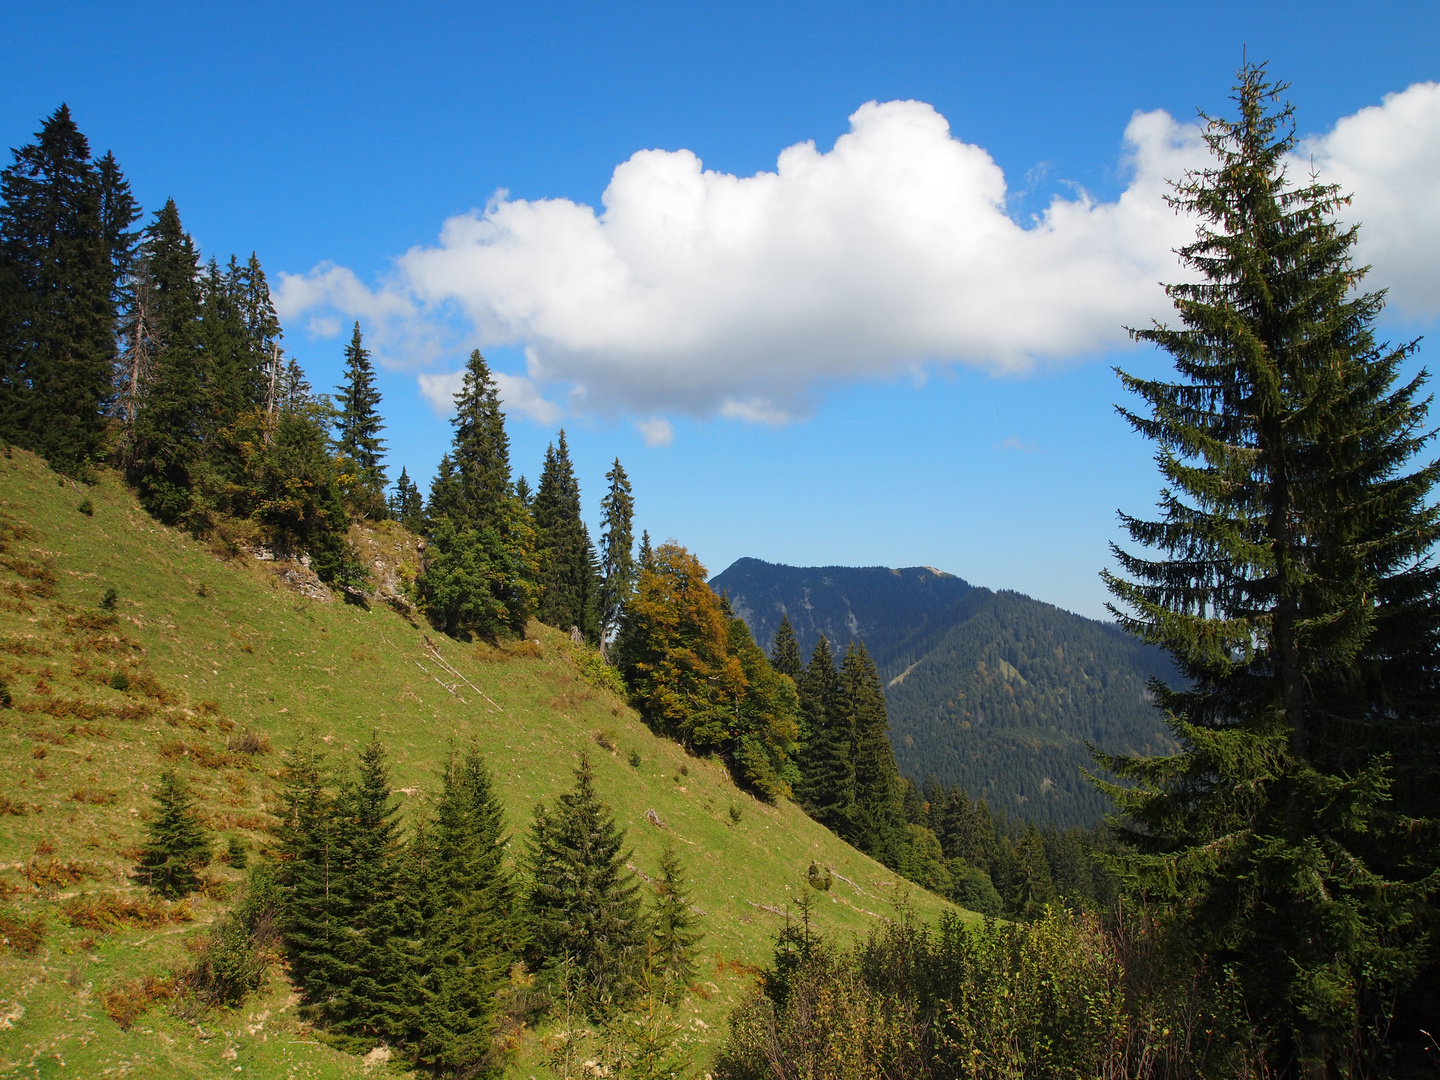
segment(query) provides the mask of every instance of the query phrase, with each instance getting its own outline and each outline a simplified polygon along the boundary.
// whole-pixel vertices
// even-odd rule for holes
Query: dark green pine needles
[[[187,896],[200,886],[198,871],[210,861],[210,844],[196,813],[194,800],[189,793],[187,784],[173,768],[162,772],[154,797],[156,804],[155,817],[145,824],[146,838],[135,877],[165,899],[174,899]]]
[[[799,763],[801,776],[796,794],[801,804],[811,816],[841,836],[850,835],[855,796],[854,769],[851,757],[852,732],[849,717],[842,700],[842,689],[828,641],[822,634],[799,683],[799,702],[803,719],[801,736],[802,750]]]
[[[532,882],[528,905],[533,936],[532,954],[549,967],[570,960],[581,980],[589,1006],[602,1011],[625,1002],[635,991],[633,978],[643,964],[647,929],[641,911],[638,882],[626,866],[629,853],[623,851],[624,833],[616,826],[610,809],[598,799],[588,755],[582,754],[573,790],[558,796],[553,810],[541,804],[536,810],[527,845],[527,859]]]
[[[422,605],[434,624],[451,635],[494,637],[503,632],[521,633],[531,612],[536,574],[535,539],[531,518],[511,487],[507,437],[495,382],[478,349],[471,354],[460,392],[455,397],[454,435],[450,452],[442,459],[426,505],[427,545],[424,570],[418,583]]]
[[[369,518],[383,518],[387,510],[383,494],[387,482],[383,462],[385,444],[379,435],[384,428],[378,409],[381,400],[369,351],[364,348],[360,326],[355,322],[350,343],[346,346],[344,381],[337,389],[336,448],[344,459],[347,495],[352,512]]]
[[[524,934],[518,892],[503,859],[507,839],[503,830],[503,810],[479,749],[472,747],[462,760],[449,762],[435,818],[424,834],[424,857],[412,856],[416,878],[412,886],[424,909],[419,991],[413,1000],[411,1038],[420,1064],[444,1074],[473,1075],[490,1054],[497,1009],[496,994],[522,950]]]
[[[658,979],[667,1001],[675,1002],[694,979],[698,969],[696,958],[705,934],[698,928],[699,916],[692,910],[682,864],[670,843],[661,854],[658,876],[653,884],[653,900],[647,958],[652,979]]]
[[[852,734],[851,758],[854,768],[854,806],[851,816],[851,833],[847,838],[863,851],[890,867],[896,867],[909,840],[897,766],[889,738],[888,716],[879,674],[863,643],[852,643],[847,649],[840,675],[842,710],[848,714],[848,726]]]
[[[617,457],[606,477],[609,487],[601,503],[603,517],[600,562],[600,582],[597,597],[597,619],[602,655],[606,651],[608,643],[618,632],[623,612],[634,591],[638,570],[634,556],[633,517],[634,502],[630,481]]]
[[[802,674],[803,668],[797,639],[787,614],[783,614],[781,623],[776,632],[772,646],[770,660],[775,672],[787,675],[798,684]]]
[[[357,776],[343,785],[334,807],[340,829],[336,849],[339,865],[338,887],[330,893],[341,931],[336,956],[340,985],[326,1011],[335,1030],[370,1041],[385,1037],[399,1027],[408,996],[405,992],[411,974],[403,946],[404,902],[400,891],[402,846],[396,801],[392,798],[384,748],[376,739],[361,751]]]
[[[543,469],[531,508],[541,551],[537,616],[542,622],[564,629],[578,627],[588,641],[599,642],[599,624],[597,594],[599,590],[595,551],[581,513],[580,492],[568,451],[565,434],[562,428],[555,443],[547,448]]]
[[[1205,132],[1213,164],[1177,185],[1174,203],[1200,220],[1197,239],[1180,253],[1199,280],[1167,288],[1182,325],[1139,330],[1134,337],[1170,352],[1179,378],[1172,382],[1121,376],[1146,409],[1123,415],[1155,443],[1165,486],[1157,520],[1122,519],[1143,554],[1115,550],[1121,573],[1105,576],[1124,626],[1170,653],[1184,677],[1183,689],[1153,685],[1182,749],[1175,757],[1106,759],[1125,784],[1103,785],[1123,811],[1133,852],[1118,861],[1133,883],[1167,906],[1185,941],[1240,979],[1248,1012],[1276,1044],[1277,1066],[1299,1061],[1309,1073],[1365,1071],[1377,1030],[1417,1040],[1425,1009],[1404,991],[1433,956],[1418,914],[1437,891],[1437,845],[1415,839],[1434,832],[1439,796],[1434,656],[1440,617],[1440,575],[1429,555],[1440,533],[1433,492],[1438,467],[1413,462],[1431,438],[1422,375],[1395,385],[1412,346],[1381,347],[1371,333],[1384,297],[1356,290],[1364,271],[1351,259],[1357,230],[1338,227],[1335,216],[1346,200],[1336,188],[1284,173],[1295,142],[1291,109],[1276,105],[1283,90],[1252,65],[1239,76],[1237,120],[1210,120]]]
[[[389,514],[413,533],[419,534],[424,528],[423,498],[416,484],[409,478],[407,470],[403,466],[400,476],[396,482],[394,493],[389,502]]]
[[[0,173],[0,437],[43,454],[56,468],[73,473],[102,458],[106,408],[112,399],[118,285],[134,241],[128,229],[138,214],[127,184],[109,154],[97,165],[89,161],[89,147],[64,104],[45,122],[34,143],[14,151],[14,163]]]

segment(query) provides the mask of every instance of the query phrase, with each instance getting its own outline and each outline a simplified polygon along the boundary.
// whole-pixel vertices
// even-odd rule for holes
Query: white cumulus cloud
[[[1440,83],[1415,84],[1403,92],[1387,95],[1381,105],[1364,109],[1339,121],[1329,134],[1302,143],[1291,175],[1303,179],[1312,159],[1320,180],[1339,184],[1342,190],[1353,194],[1353,202],[1342,216],[1361,225],[1357,246],[1357,259],[1374,267],[1366,287],[1387,287],[1390,301],[1408,314],[1432,318],[1440,308]]]
[[[559,408],[540,396],[544,387],[568,387],[570,407],[631,413],[648,441],[660,445],[674,437],[665,412],[779,423],[804,413],[822,384],[958,362],[1003,372],[1099,352],[1125,342],[1124,329],[1170,312],[1159,283],[1181,276],[1172,250],[1193,238],[1193,226],[1165,205],[1166,181],[1207,163],[1199,129],[1160,112],[1136,113],[1123,134],[1130,181],[1116,201],[1056,196],[1041,214],[1022,224],[1008,216],[1006,177],[985,150],[955,138],[942,115],[921,101],[864,104],[829,152],[805,142],[783,150],[774,170],[743,178],[706,169],[691,151],[642,150],[616,168],[597,211],[566,199],[518,200],[499,192],[484,209],[447,220],[437,245],[414,248],[399,259],[392,279],[371,291],[345,269],[327,265],[281,281],[282,312],[332,309],[380,320],[398,340],[413,332],[433,349],[444,334],[427,328],[444,313],[461,313],[478,342],[524,344],[528,371],[511,388],[513,406],[537,418]],[[1316,170],[1355,192],[1353,215],[1363,222],[1361,257],[1376,265],[1369,286],[1389,286],[1395,301],[1424,316],[1440,311],[1440,89],[1427,83],[1389,97],[1305,144],[1292,168]],[[434,403],[443,400],[437,376],[422,376],[422,390]]]

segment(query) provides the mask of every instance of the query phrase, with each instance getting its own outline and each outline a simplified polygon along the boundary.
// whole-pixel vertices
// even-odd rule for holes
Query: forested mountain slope
[[[1108,624],[1087,619],[1014,592],[980,588],[931,568],[793,568],[746,558],[712,579],[712,588],[728,593],[735,611],[750,625],[758,641],[769,644],[783,615],[789,616],[806,655],[822,632],[833,642],[864,640],[885,679],[893,747],[902,773],[919,779],[931,774],[943,783],[956,783],[1003,812],[1063,826],[1091,824],[1107,811],[1107,804],[1084,780],[1079,770],[1091,764],[1087,743],[1112,752],[1169,752],[1173,749],[1161,716],[1150,703],[1145,683],[1151,677],[1169,678],[1169,660]]]
[[[527,640],[501,648],[447,639],[371,595],[368,606],[341,602],[300,566],[222,554],[152,520],[110,473],[91,488],[61,478],[29,453],[13,450],[0,457],[0,668],[11,699],[0,712],[0,915],[0,1070],[81,1075],[181,1075],[314,1076],[377,1075],[319,1040],[297,1019],[291,989],[277,966],[263,989],[234,1012],[184,1014],[164,1001],[166,978],[192,961],[192,947],[229,903],[241,873],[225,861],[232,840],[252,860],[274,847],[283,753],[302,735],[312,736],[342,766],[375,734],[387,745],[406,828],[433,806],[449,749],[476,740],[497,776],[515,856],[536,804],[570,788],[579,751],[590,750],[598,789],[628,833],[632,866],[653,878],[666,841],[678,848],[706,936],[699,993],[687,994],[680,1016],[696,1062],[704,1062],[757,966],[769,962],[781,912],[813,861],[835,868],[836,883],[816,911],[829,930],[864,932],[901,899],[895,875],[854,851],[791,804],[768,806],[735,789],[722,767],[652,734],[623,701],[586,679],[582,654],[561,634],[531,622]],[[204,893],[174,906],[159,903],[130,879],[159,774],[169,764],[187,777],[218,858]],[[413,555],[413,539],[392,522],[351,533],[377,580],[392,582]],[[526,1035],[512,1074],[546,1077],[536,1038]],[[942,903],[919,890],[908,890],[921,917],[934,918]],[[123,1029],[111,1016],[150,999],[156,999]],[[33,953],[14,945],[29,926],[43,935]]]

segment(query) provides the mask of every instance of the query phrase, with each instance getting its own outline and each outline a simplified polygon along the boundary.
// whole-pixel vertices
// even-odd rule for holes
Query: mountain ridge
[[[963,786],[973,797],[986,797],[1000,812],[1065,826],[1094,824],[1109,807],[1080,771],[1093,766],[1090,745],[1109,753],[1168,754],[1175,747],[1147,691],[1149,678],[1174,679],[1173,668],[1164,654],[1131,638],[1113,624],[1087,618],[1012,590],[992,590],[931,567],[788,567],[746,557],[711,579],[712,588],[725,592],[758,641],[768,647],[783,615],[789,615],[805,657],[823,632],[840,653],[852,641],[864,641],[883,679],[897,764],[907,776]]]

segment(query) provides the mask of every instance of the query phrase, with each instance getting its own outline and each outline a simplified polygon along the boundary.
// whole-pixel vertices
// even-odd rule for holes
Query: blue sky
[[[1164,359],[1123,347],[1112,329],[1154,298],[1092,281],[1085,244],[1143,285],[1162,275],[1130,225],[1103,217],[1187,156],[1183,130],[1198,108],[1221,113],[1243,49],[1286,81],[1313,154],[1355,188],[1377,281],[1402,300],[1381,330],[1396,338],[1435,329],[1438,247],[1401,234],[1411,199],[1433,223],[1440,130],[1419,91],[1380,111],[1388,96],[1440,78],[1440,9],[1433,4],[794,5],[207,5],[11,5],[0,40],[0,119],[9,146],[20,145],[65,100],[97,151],[113,149],[148,211],[171,195],[205,254],[258,253],[275,285],[292,275],[286,342],[322,390],[335,384],[345,335],[324,336],[358,316],[379,351],[392,463],[427,481],[449,433],[418,380],[452,373],[476,341],[530,406],[512,411],[513,464],[534,480],[546,442],[565,424],[593,526],[607,462],[619,455],[634,480],[640,525],[692,547],[715,573],[745,554],[795,564],[932,564],[981,584],[1018,589],[1089,615],[1103,614],[1100,580],[1118,508],[1144,512],[1158,491],[1149,449],[1112,412],[1119,393],[1110,365],[1160,373]],[[805,185],[768,228],[790,238],[707,259],[671,253],[644,213],[670,188],[703,182],[675,152],[689,150],[719,177],[698,194],[705,230],[729,238],[749,211],[724,211],[723,198],[807,139],[817,148],[791,170],[827,170],[836,196],[815,219],[859,270],[847,277],[804,246]],[[1040,253],[1005,260],[1016,281],[950,263],[941,243],[901,249],[837,226],[852,203],[882,222],[912,211],[925,192],[904,175],[935,166],[938,186],[1003,182],[1001,214],[1016,224],[1003,242],[1021,252],[1052,200],[1087,220]],[[584,251],[597,237],[626,256],[632,277],[660,265],[657,279],[611,295]],[[890,154],[886,170],[857,173],[834,147],[849,131],[855,161]],[[1159,109],[1176,125],[1130,132],[1133,116]],[[447,221],[480,230],[478,241],[440,240]],[[1000,227],[980,207],[956,235]],[[869,102],[924,102],[925,108],[856,113]],[[325,269],[343,268],[363,291],[343,294]],[[979,310],[955,314],[944,298],[952,286]],[[608,225],[586,216],[612,186]],[[1338,122],[1369,108],[1346,139],[1331,136]],[[552,282],[575,266],[579,283],[560,296]],[[1045,285],[1034,283],[1054,263],[1072,268]],[[624,197],[642,204],[622,230]],[[625,323],[630,308],[648,316],[646,329]]]

